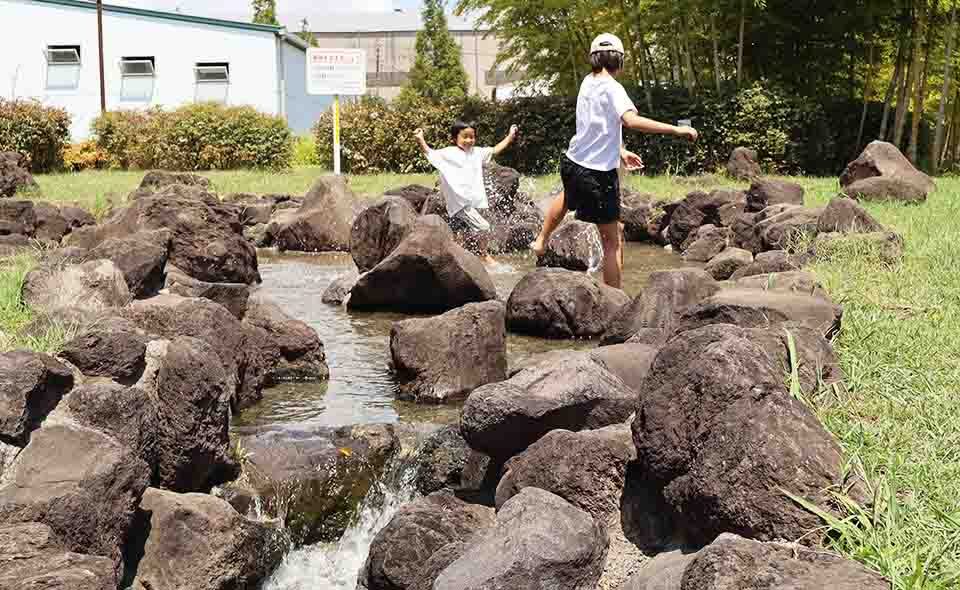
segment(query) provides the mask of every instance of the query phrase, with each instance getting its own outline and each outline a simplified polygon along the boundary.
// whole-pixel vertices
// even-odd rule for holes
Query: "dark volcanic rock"
[[[350,271],[335,278],[324,292],[321,299],[322,303],[333,305],[341,305],[346,302],[351,290],[359,278],[359,274],[355,271]]]
[[[711,275],[716,280],[727,280],[738,270],[753,263],[754,257],[751,252],[741,249],[732,247],[728,247],[719,254],[713,257],[705,267],[705,271]]]
[[[856,198],[858,193],[866,195],[868,200],[874,197],[893,198],[909,201],[925,201],[928,193],[935,189],[934,181],[930,177],[916,169],[894,144],[881,141],[874,141],[869,144],[857,159],[849,163],[840,177],[840,183],[847,195]],[[864,184],[858,184],[864,181],[869,181]]]
[[[57,405],[63,396],[73,387],[74,379],[69,369],[48,355],[26,351],[14,351],[0,354],[0,442],[22,447],[29,441],[30,435]]]
[[[599,232],[594,224],[572,220],[564,223],[552,235],[544,255],[537,260],[537,266],[554,267],[575,271],[585,271],[599,267],[603,258],[603,251]]]
[[[818,233],[840,232],[845,233],[866,233],[878,231],[884,231],[884,227],[869,214],[865,209],[852,199],[840,197],[832,199],[819,218],[817,229]]]
[[[86,254],[85,258],[90,260],[101,259],[111,260],[123,274],[131,294],[138,299],[156,295],[164,285],[164,273],[170,249],[171,233],[167,230],[139,232],[128,236],[108,239],[102,242]]]
[[[772,205],[804,205],[804,190],[801,186],[795,183],[765,178],[754,181],[747,193],[747,212],[758,212]]]
[[[21,188],[31,188],[37,186],[29,170],[26,159],[22,154],[15,152],[0,152],[0,197],[11,197]]]
[[[738,180],[751,180],[758,177],[762,174],[756,151],[745,147],[737,147],[732,152],[726,167],[727,173],[732,177]]]
[[[359,203],[343,177],[327,176],[319,178],[306,195],[300,209],[275,215],[267,230],[272,237],[272,242],[280,250],[311,252],[334,251],[348,251],[350,247],[350,233],[355,213]]]
[[[353,222],[350,234],[350,252],[360,272],[365,272],[375,267],[395,249],[411,230],[417,219],[417,213],[408,201],[400,197],[386,197],[386,198],[361,212]]]
[[[124,384],[134,384],[144,372],[146,347],[151,339],[131,322],[122,318],[107,318],[92,325],[64,345],[60,355],[87,376],[94,377],[107,377]]]
[[[304,322],[290,317],[277,305],[259,293],[250,297],[244,319],[244,325],[262,329],[266,334],[269,341],[279,349],[280,358],[276,366],[267,367],[266,384],[285,381],[322,381],[330,377],[323,344],[315,330]]]
[[[417,488],[421,493],[426,495],[444,488],[457,488],[461,486],[462,474],[471,450],[459,432],[458,427],[454,426],[443,427],[429,438],[417,452],[417,471],[416,482]]]
[[[113,562],[108,558],[85,555],[66,551],[56,539],[50,527],[39,523],[23,523],[25,524],[0,525],[0,568],[0,588],[7,590],[115,590],[119,584]]]
[[[245,283],[212,283],[195,279],[171,265],[166,268],[166,278],[164,284],[166,291],[172,294],[189,298],[201,298],[213,301],[223,306],[238,319],[243,319],[246,313],[250,296],[250,286]]]

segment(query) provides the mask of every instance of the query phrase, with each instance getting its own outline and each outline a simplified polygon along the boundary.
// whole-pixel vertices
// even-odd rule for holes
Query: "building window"
[[[195,65],[195,101],[200,102],[228,102],[229,93],[230,73],[229,62],[200,62]]]
[[[46,48],[45,55],[47,63],[46,74],[46,88],[52,90],[76,90],[79,86],[79,78],[81,65],[79,45],[51,45]]]
[[[150,102],[153,96],[156,76],[155,57],[123,57],[120,64],[121,74],[121,101]]]

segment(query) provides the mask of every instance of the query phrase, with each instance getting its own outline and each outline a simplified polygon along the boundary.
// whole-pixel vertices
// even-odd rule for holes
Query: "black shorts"
[[[568,210],[575,211],[577,220],[599,224],[611,223],[619,220],[621,211],[618,169],[607,171],[598,171],[583,167],[564,156],[562,160],[560,169],[565,198],[565,205]]]

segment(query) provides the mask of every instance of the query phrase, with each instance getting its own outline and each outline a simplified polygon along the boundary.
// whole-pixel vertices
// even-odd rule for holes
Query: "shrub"
[[[295,166],[319,166],[319,159],[315,139],[311,136],[297,136],[294,141],[293,147],[292,164]]]
[[[90,169],[100,169],[106,167],[108,159],[104,151],[101,150],[93,140],[86,141],[69,145],[63,150],[63,165],[66,170],[73,172],[78,172]]]
[[[0,151],[14,151],[25,155],[33,172],[44,172],[57,169],[62,165],[62,152],[64,144],[69,141],[70,117],[66,111],[59,108],[45,106],[35,100],[8,100],[0,99]]]
[[[124,169],[200,170],[250,168],[277,169],[289,167],[292,154],[292,135],[283,118],[261,113],[248,106],[231,107],[213,103],[185,105],[171,112],[156,108],[139,111],[120,111],[107,113],[93,121],[93,132],[97,145],[107,156],[109,167]]]

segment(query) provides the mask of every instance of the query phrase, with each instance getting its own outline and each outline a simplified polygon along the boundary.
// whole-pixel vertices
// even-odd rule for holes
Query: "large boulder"
[[[131,526],[136,506],[149,481],[149,468],[134,451],[108,435],[91,428],[48,420],[40,429],[34,432],[27,447],[20,453],[0,484],[0,521],[8,524],[36,522],[47,525],[67,551],[111,558],[115,574],[120,571],[121,551]]]
[[[885,229],[875,218],[853,199],[842,197],[834,197],[819,217],[817,229],[818,233],[840,232],[845,233],[866,233],[880,231]]]
[[[311,252],[334,251],[350,251],[351,227],[359,202],[348,186],[344,176],[326,176],[319,179],[305,196],[303,203],[299,210],[282,212],[271,221],[267,231],[272,237],[273,244],[280,250]]]
[[[725,289],[683,312],[677,322],[677,331],[681,332],[715,324],[731,324],[746,328],[765,328],[782,326],[788,329],[797,326],[809,328],[829,339],[839,331],[843,312],[842,307],[825,298],[796,292],[766,291],[755,289]]]
[[[365,272],[373,268],[393,251],[411,230],[417,219],[417,213],[409,202],[401,197],[385,197],[384,199],[361,212],[353,222],[350,234],[350,252],[360,272]]]
[[[112,261],[100,259],[77,264],[57,265],[42,264],[28,273],[24,280],[22,291],[22,299],[25,304],[39,311],[50,311],[62,308],[79,308],[89,312],[96,312],[105,309],[123,307],[133,299],[123,275]]]
[[[917,170],[894,144],[881,141],[873,141],[868,145],[857,159],[847,165],[840,177],[840,183],[847,195],[856,198],[867,197],[863,200],[871,200],[875,197],[911,201],[925,201],[928,193],[935,189],[935,183],[929,176]],[[862,184],[858,184],[871,179],[880,179]]]
[[[0,235],[14,235],[33,236],[35,231],[37,222],[36,213],[33,202],[24,200],[4,200],[0,202]]]
[[[747,201],[746,212],[758,212],[770,206],[777,205],[803,205],[805,192],[802,186],[793,182],[765,178],[754,181],[747,193]]]
[[[277,305],[259,292],[250,297],[244,319],[244,325],[262,329],[273,344],[279,349],[280,358],[276,365],[268,368],[265,378],[265,384],[292,381],[323,381],[329,377],[329,368],[326,362],[324,347],[316,331],[304,322],[290,317]]]
[[[68,551],[57,541],[50,527],[39,523],[0,525],[0,588],[7,590],[115,590],[119,583],[112,561],[107,558],[80,554]]]
[[[245,283],[233,283],[221,282],[213,283],[196,279],[190,276],[173,266],[167,265],[164,283],[164,290],[168,293],[188,298],[201,298],[213,301],[223,306],[238,319],[243,319],[246,313],[250,296],[250,286]]]
[[[171,247],[171,232],[167,230],[155,230],[153,231],[144,231],[122,237],[106,239],[86,254],[85,259],[106,259],[112,261],[123,275],[131,294],[138,299],[153,296],[163,288],[165,269]]]
[[[22,154],[15,152],[0,152],[0,197],[5,198],[11,197],[21,188],[32,188],[37,186],[35,181],[30,173],[28,163]]]
[[[132,590],[150,590],[162,588],[173,590],[220,590],[226,588],[256,588],[281,562],[286,544],[281,530],[267,523],[252,521],[242,517],[224,500],[205,494],[182,494],[151,488],[144,493],[137,516],[143,526],[136,531],[142,538],[143,556],[137,565]]]
[[[494,284],[479,258],[470,253],[454,242],[452,234],[444,221],[436,216],[426,216],[419,219],[409,234],[391,254],[370,271],[362,275],[352,289],[348,305],[357,309],[388,309],[410,311],[446,311],[469,303],[495,300],[497,296]]]
[[[584,274],[562,269],[539,269],[527,275],[516,285],[507,302],[507,326],[511,332],[521,333],[552,338],[594,338],[603,334],[621,309],[631,301],[623,291],[607,286]]]
[[[521,452],[551,430],[560,429],[575,431],[594,429],[624,422],[636,410],[637,392],[590,356],[573,357],[561,365],[537,365],[521,372],[505,381],[480,387],[470,394],[461,413],[460,427],[461,433],[472,448],[493,457],[505,459]]]
[[[168,261],[191,276],[200,280],[214,282],[240,282],[251,284],[260,282],[255,248],[244,238],[238,207],[222,203],[217,197],[198,188],[179,185],[170,185],[153,194],[136,200],[127,208],[115,213],[104,224],[79,229],[70,234],[67,244],[92,249],[108,239],[130,236],[141,231],[168,229],[171,235]]]
[[[685,261],[706,263],[725,250],[732,241],[733,234],[729,228],[721,228],[711,224],[699,227],[683,254]]]
[[[29,441],[30,433],[35,430],[73,386],[74,380],[72,372],[66,367],[48,355],[27,351],[14,351],[0,354],[0,442],[22,447]]]
[[[729,279],[736,271],[753,263],[754,257],[751,252],[739,248],[731,247],[727,247],[720,253],[710,259],[704,270],[716,280],[720,281]]]
[[[728,325],[715,325],[679,334],[660,351],[647,378],[632,431],[643,478],[658,485],[669,505],[682,517],[680,525],[693,542],[706,543],[724,531],[762,540],[804,537],[821,524],[820,519],[790,498],[789,493],[830,510],[830,489],[844,484],[844,461],[840,447],[807,406],[789,393],[786,377],[791,371],[790,339],[796,351],[797,388],[804,394],[813,394],[820,383],[836,383],[841,377],[832,348],[819,334],[799,327],[788,333],[781,330],[744,329]]]
[[[562,224],[552,235],[543,256],[538,258],[536,265],[540,266],[561,268],[573,271],[586,271],[600,268],[603,258],[603,249],[599,232],[594,224],[574,220],[570,220]]]
[[[696,304],[719,291],[720,287],[710,275],[699,269],[678,269],[651,273],[646,287],[632,302],[621,309],[609,326],[603,337],[603,344],[615,344],[633,340],[657,345],[673,335],[677,314],[690,305]]]
[[[139,380],[146,366],[145,360],[146,348],[150,338],[130,321],[122,318],[110,317],[101,320],[86,328],[65,344],[60,355],[84,375],[90,377],[105,377],[130,386]]]
[[[399,382],[399,398],[421,402],[441,403],[463,400],[468,393],[480,386],[506,379],[507,360],[506,355],[505,307],[499,300],[490,302],[469,304],[436,317],[409,319],[394,323],[390,336],[390,347],[393,370]]]
[[[738,180],[751,180],[761,176],[762,171],[758,162],[758,156],[756,151],[752,149],[744,147],[737,147],[732,152],[726,166],[727,174]]]
[[[38,240],[55,243],[59,243],[72,229],[66,219],[61,213],[59,207],[46,202],[35,202],[33,206],[36,219],[33,236]]]
[[[563,430],[551,431],[521,454],[510,459],[505,466],[505,472],[497,487],[496,504],[499,508],[523,489],[533,487],[551,492],[590,514],[600,523],[605,523],[619,508],[628,463],[636,459],[636,450],[631,439],[630,426],[623,424],[590,431],[574,432]]]
[[[261,499],[263,514],[284,520],[286,528],[296,544],[310,544],[338,539],[356,514],[357,508],[383,472],[388,461],[399,449],[399,440],[392,425],[381,424],[302,430],[283,428],[258,431],[240,430],[240,445],[246,452],[245,475]]]
[[[622,344],[609,345],[583,351],[571,350],[558,350],[537,354],[521,360],[512,366],[510,372],[511,377],[527,369],[540,366],[546,369],[582,357],[589,357],[618,377],[627,385],[637,391],[641,391],[643,382],[657,352],[657,347],[646,344],[630,342]]]
[[[741,190],[721,189],[714,190],[709,193],[698,191],[691,192],[682,200],[675,204],[669,213],[669,225],[666,229],[666,238],[676,251],[684,251],[696,236],[696,230],[700,227],[708,224],[720,227],[727,227],[731,209],[742,209],[746,207],[746,195]]]
[[[697,201],[702,197],[706,197],[705,193],[693,193],[678,203],[672,213],[670,223],[666,231],[666,238],[675,250],[681,251],[689,236],[707,221],[707,215],[697,207]]]
[[[624,226],[624,237],[625,241],[663,243],[662,234],[668,223],[668,217],[663,208],[664,202],[651,195],[635,193],[624,191],[621,200],[621,221]]]
[[[468,547],[462,556],[442,571],[433,585],[435,589],[454,590],[509,588],[544,590],[559,588],[574,590],[594,590],[601,575],[607,553],[608,541],[604,529],[590,515],[550,492],[530,487],[523,490],[504,504],[498,512],[495,525]]]
[[[417,500],[402,507],[385,527],[378,532],[371,543],[368,558],[361,571],[358,588],[365,590],[411,590],[421,583],[426,569],[425,564],[434,555],[448,545],[463,543],[490,528],[494,522],[493,509],[460,501],[450,490],[443,490]]]
[[[460,487],[462,482],[462,475],[471,451],[465,440],[460,434],[457,426],[447,426],[441,428],[426,440],[416,452],[417,472],[415,483],[419,492],[425,495],[446,488],[456,489]]]

